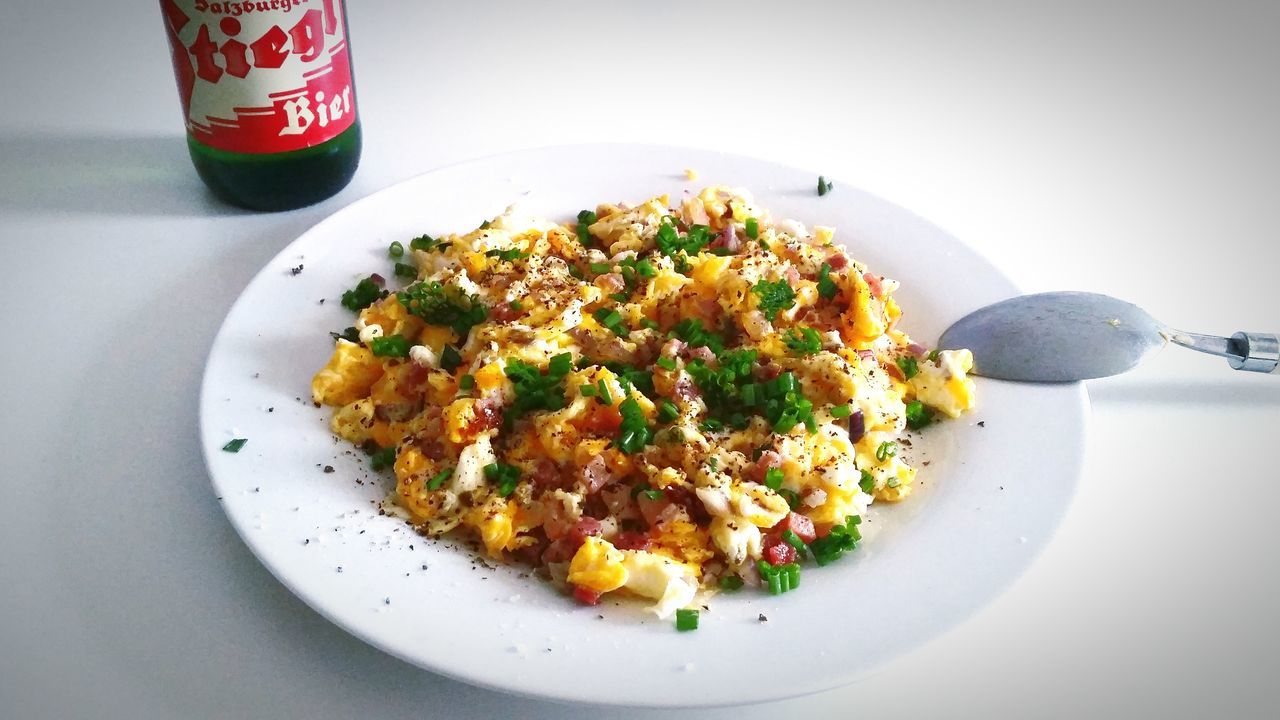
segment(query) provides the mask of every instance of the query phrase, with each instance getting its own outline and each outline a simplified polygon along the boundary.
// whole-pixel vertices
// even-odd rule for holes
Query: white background
[[[179,107],[156,4],[7,1],[0,24],[0,301],[9,314],[0,384],[0,718],[599,717],[600,710],[531,702],[455,684],[378,653],[321,619],[272,579],[240,544],[211,495],[195,437],[197,383],[212,336],[235,296],[265,261],[310,225],[356,198],[432,167],[508,149],[569,142],[634,140],[711,147],[813,168],[914,210],[984,252],[1029,290],[1088,289],[1124,296],[1178,327],[1205,332],[1280,331],[1276,284],[1280,185],[1280,8],[1273,3],[828,3],[352,3],[349,16],[366,153],[354,183],[337,197],[304,211],[260,216],[223,207],[208,198],[185,157]],[[1233,374],[1223,362],[1172,348],[1125,377],[1090,384],[1095,422],[1086,478],[1060,533],[1034,568],[1001,599],[955,630],[852,687],[781,704],[701,713],[709,717],[1121,717],[1273,716],[1280,707],[1280,593],[1274,524],[1280,470],[1273,442],[1280,427],[1280,378]],[[773,657],[764,646],[758,658],[742,660],[744,682],[766,682]],[[657,713],[609,711],[606,716],[658,717]],[[618,657],[619,673],[644,672]]]

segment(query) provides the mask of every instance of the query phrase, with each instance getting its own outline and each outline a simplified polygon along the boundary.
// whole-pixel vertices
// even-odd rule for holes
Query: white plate
[[[363,640],[416,665],[477,685],[551,699],[636,706],[703,706],[765,701],[819,691],[856,680],[886,661],[953,627],[1011,584],[1045,545],[1068,505],[1080,474],[1088,410],[1083,385],[1027,386],[979,380],[977,412],[928,429],[912,451],[917,461],[927,459],[916,494],[898,506],[876,505],[868,519],[869,540],[837,565],[805,569],[802,589],[778,597],[748,590],[715,597],[696,632],[685,633],[627,604],[585,608],[518,570],[478,568],[470,553],[416,535],[399,520],[378,514],[376,504],[390,485],[327,432],[329,411],[309,402],[309,380],[332,352],[328,332],[352,325],[353,317],[337,302],[341,292],[372,271],[391,277],[386,247],[394,240],[471,228],[517,201],[540,214],[564,221],[601,201],[632,201],[716,183],[750,188],[775,217],[837,227],[837,237],[874,270],[900,280],[905,329],[926,345],[951,321],[984,304],[1016,294],[1016,288],[986,260],[932,225],[899,208],[839,182],[825,198],[815,194],[816,173],[701,150],[619,145],[549,148],[484,159],[428,173],[367,197],[325,219],[286,248],[257,275],[232,308],[211,349],[200,399],[202,444],[217,495],[239,534],[269,570],[310,606]],[[238,455],[219,451],[232,436],[249,438]],[[697,183],[683,179],[687,166],[701,173]]]

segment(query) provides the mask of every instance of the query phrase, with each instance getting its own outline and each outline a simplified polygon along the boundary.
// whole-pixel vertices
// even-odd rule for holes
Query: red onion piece
[[[928,352],[928,348],[912,341],[907,347],[907,350],[917,357],[924,357]]]
[[[856,443],[866,434],[865,416],[861,409],[857,409],[849,416],[849,429],[851,441]]]

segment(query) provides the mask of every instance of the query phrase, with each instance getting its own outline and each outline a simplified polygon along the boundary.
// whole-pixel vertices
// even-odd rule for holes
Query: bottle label
[[[195,140],[214,148],[243,153],[271,153],[302,149],[327,141],[350,127],[356,117],[342,0],[251,0],[220,2],[205,0],[160,0],[188,131]]]

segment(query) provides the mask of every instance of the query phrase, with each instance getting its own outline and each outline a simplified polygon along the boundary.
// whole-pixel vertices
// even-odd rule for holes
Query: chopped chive
[[[749,238],[754,240],[758,239],[759,233],[759,226],[757,218],[748,218],[745,222],[745,233]]]
[[[787,529],[782,534],[782,539],[799,552],[803,553],[808,548],[804,542],[793,530]]]
[[[658,418],[660,422],[670,422],[674,420],[679,416],[679,412],[677,406],[670,400],[663,399],[659,405],[658,410]]]
[[[909,381],[919,373],[918,362],[916,358],[909,356],[904,356],[897,359],[896,364],[901,370],[905,378]]]
[[[571,353],[562,353],[551,358],[548,365],[548,374],[554,376],[563,376],[569,373],[573,369]]]
[[[817,189],[818,196],[824,196],[830,192],[833,188],[833,185],[826,180],[824,176],[820,176],[818,180]]]
[[[226,443],[221,449],[226,452],[233,453],[238,453],[248,441],[247,438],[236,438]]]
[[[609,263],[593,263],[595,262],[589,264],[589,268],[592,273],[598,275],[606,274],[612,272],[613,265]]]
[[[622,303],[627,301],[630,297],[628,293],[624,292],[617,293],[609,294],[609,298],[617,302]]]
[[[870,494],[874,489],[875,483],[874,478],[868,471],[864,470],[861,473],[861,477],[859,482],[859,486],[862,492]]]
[[[697,630],[699,621],[699,611],[696,609],[678,609],[676,612],[676,630],[683,632]]]
[[[893,441],[885,441],[878,446],[875,455],[877,460],[883,462],[892,457],[896,456],[897,452],[897,443]]]
[[[431,490],[437,490],[453,475],[453,468],[446,468],[431,478],[426,484],[426,489]]]
[[[426,251],[435,246],[437,241],[430,236],[425,234],[424,234],[414,238],[410,242],[410,249],[417,250]]]
[[[460,378],[458,386],[461,391],[469,391],[475,388],[476,384],[476,381],[473,375],[465,374]]]
[[[661,357],[656,361],[656,365],[668,371],[674,371],[677,367],[677,363],[673,358],[667,357]]]
[[[798,508],[800,504],[800,497],[798,493],[786,488],[782,488],[777,491],[783,498],[787,500],[790,509],[794,510]]]
[[[401,358],[408,357],[410,346],[408,340],[399,334],[389,336],[373,338],[369,344],[369,348],[375,357],[390,357]]]
[[[665,496],[662,490],[654,489],[648,489],[640,492],[639,495],[650,501],[654,501],[654,502],[662,500]]]
[[[905,414],[907,425],[911,430],[919,430],[931,424],[933,417],[933,411],[918,400],[910,402],[906,406]]]
[[[701,429],[708,432],[718,432],[724,429],[724,423],[718,419],[712,418],[706,418],[700,425]]]
[[[605,380],[601,379],[597,382],[598,396],[602,403],[606,405],[613,405],[613,396]]]
[[[515,299],[509,302],[509,307],[510,309],[517,312],[523,310],[523,305],[519,299]]]
[[[580,394],[585,397],[594,397],[597,393],[596,386],[591,384],[584,384],[580,386]]]
[[[388,248],[389,255],[393,258],[399,258],[403,256],[405,251],[403,244],[399,241],[393,241]]]
[[[452,372],[461,365],[462,359],[457,350],[453,346],[445,345],[440,355],[440,367],[448,372]]]
[[[726,575],[720,579],[719,586],[726,591],[732,591],[740,589],[744,586],[743,580],[738,575]]]
[[[417,269],[414,265],[398,262],[394,266],[394,273],[397,277],[404,278],[417,278]]]
[[[785,477],[782,470],[776,467],[767,469],[764,478],[764,484],[770,489],[775,491],[781,488],[783,482]]]
[[[846,403],[841,405],[833,406],[830,410],[831,415],[836,418],[846,418],[851,416],[852,412],[850,405]]]
[[[659,330],[660,326],[658,322],[650,318],[646,318],[642,319],[640,323],[642,327],[649,329],[655,330]]]
[[[520,471],[518,467],[500,463],[491,463],[483,467],[483,473],[486,480],[497,485],[497,492],[502,497],[508,497],[513,493],[519,481]]]

